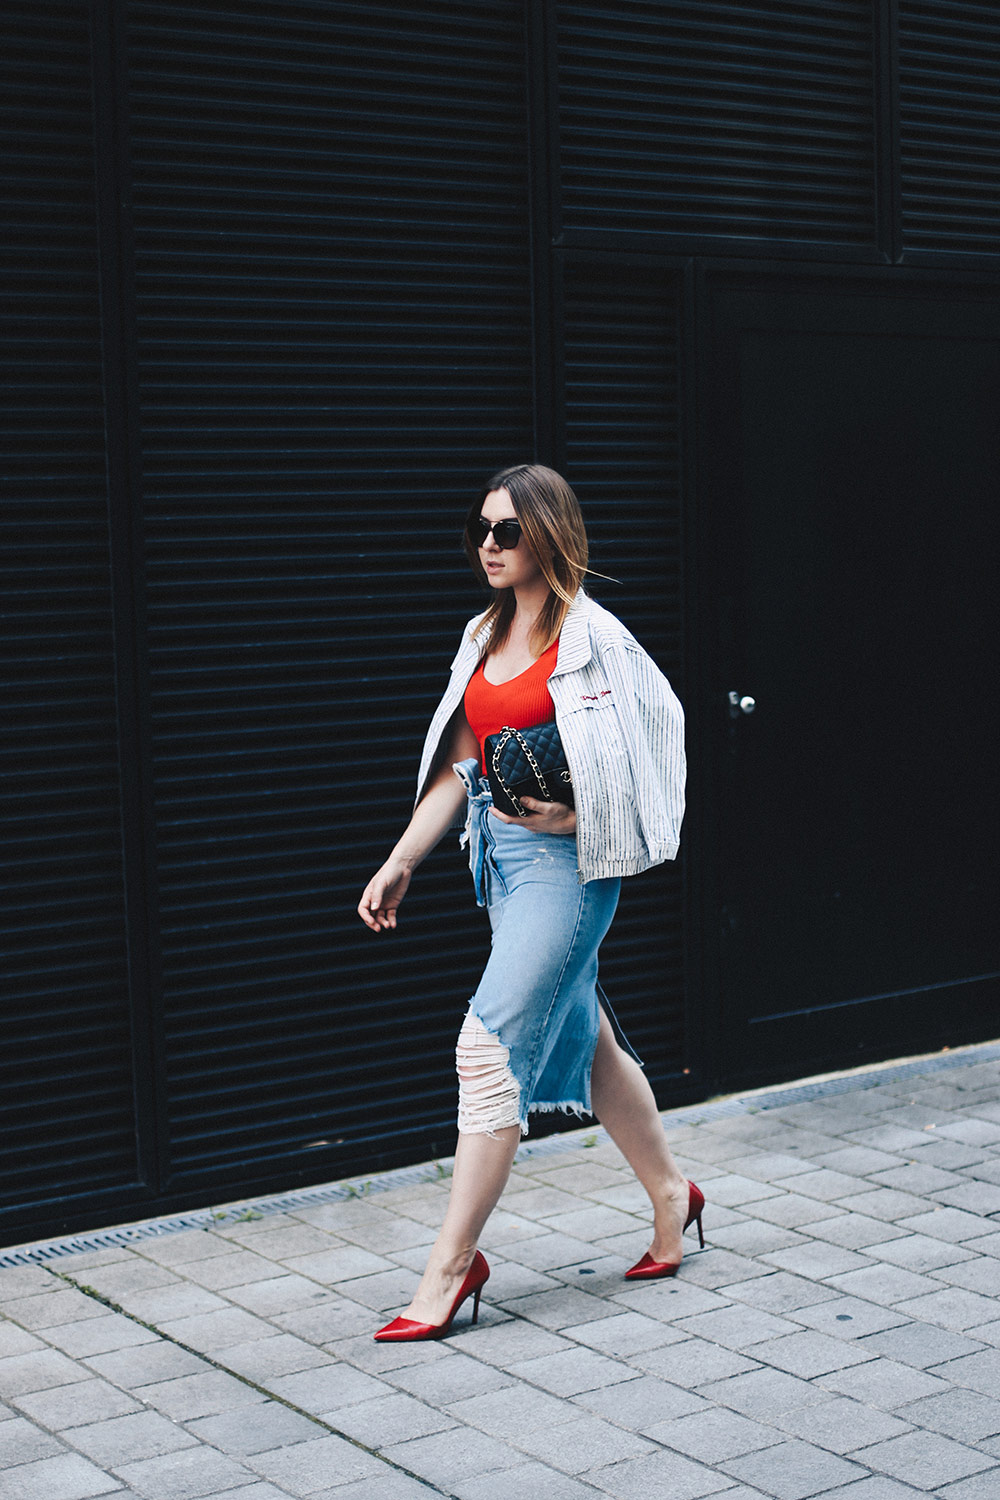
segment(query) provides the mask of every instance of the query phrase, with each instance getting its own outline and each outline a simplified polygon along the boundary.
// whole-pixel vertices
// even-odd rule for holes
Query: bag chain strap
[[[527,759],[541,791],[543,800],[552,801],[544,776],[527,742],[519,731],[509,726],[503,726],[501,737],[497,742],[493,754],[493,768],[500,786],[515,808],[519,817],[526,817],[528,813],[516,795],[503,778],[499,763],[500,753],[512,736],[516,739]]]

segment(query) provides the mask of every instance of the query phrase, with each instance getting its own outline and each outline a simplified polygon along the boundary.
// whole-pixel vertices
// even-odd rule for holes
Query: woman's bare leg
[[[447,1212],[414,1299],[402,1315],[413,1320],[437,1325],[443,1323],[473,1259],[480,1235],[507,1182],[520,1137],[520,1129],[517,1125],[496,1130],[495,1135],[464,1133],[459,1135]]]
[[[650,1198],[654,1213],[654,1232],[650,1253],[655,1261],[679,1263],[682,1257],[682,1230],[688,1207],[688,1186],[670,1151],[651,1086],[639,1064],[619,1046],[608,1017],[601,1009],[599,1037],[592,1066],[591,1093],[593,1111],[631,1167]]]

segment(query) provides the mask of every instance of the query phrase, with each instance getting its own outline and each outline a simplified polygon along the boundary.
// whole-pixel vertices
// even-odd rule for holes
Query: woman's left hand
[[[491,809],[492,816],[506,823],[529,829],[534,832],[564,835],[575,835],[577,821],[575,809],[558,802],[551,802],[523,796],[520,801],[528,811],[525,817],[511,816],[498,811],[495,807]]]

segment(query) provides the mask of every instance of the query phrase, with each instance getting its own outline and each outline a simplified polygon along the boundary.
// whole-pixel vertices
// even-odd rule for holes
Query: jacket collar
[[[556,665],[551,675],[555,676],[579,669],[588,663],[592,654],[588,618],[592,603],[581,588],[569,609],[560,634]]]

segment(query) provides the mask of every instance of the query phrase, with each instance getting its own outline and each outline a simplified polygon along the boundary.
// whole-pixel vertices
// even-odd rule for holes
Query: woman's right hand
[[[390,857],[368,884],[357,908],[360,917],[372,931],[394,930],[397,924],[396,913],[412,879],[412,867],[403,860]]]

